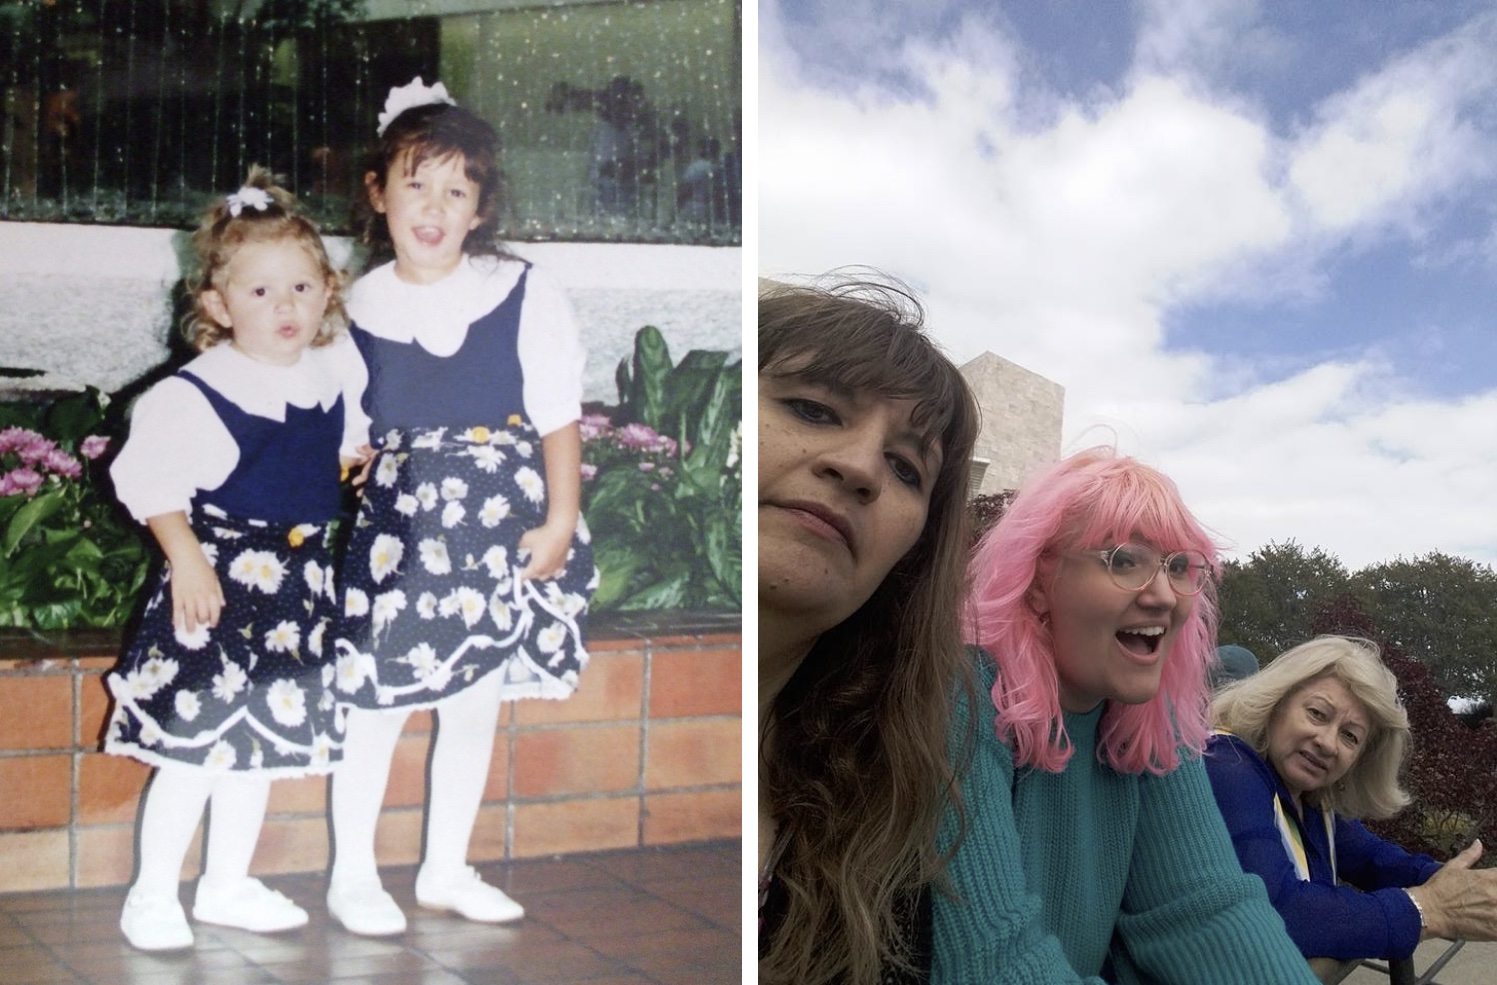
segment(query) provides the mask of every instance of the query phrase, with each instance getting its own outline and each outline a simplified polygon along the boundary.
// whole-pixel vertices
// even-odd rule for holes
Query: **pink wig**
[[[1138,537],[1164,551],[1200,550],[1216,570],[1219,551],[1209,535],[1184,505],[1173,482],[1154,469],[1105,447],[1078,452],[1030,479],[1000,521],[982,538],[971,563],[971,590],[964,621],[966,640],[991,652],[999,670],[991,693],[998,736],[1014,748],[1015,764],[1062,772],[1072,753],[1061,715],[1058,678],[1049,631],[1030,603],[1032,593],[1052,590],[1063,552],[1078,548],[1104,548]],[[1118,771],[1166,773],[1179,766],[1178,746],[1183,745],[1194,755],[1202,750],[1209,727],[1209,695],[1206,668],[1214,647],[1217,617],[1214,582],[1207,582],[1163,667],[1160,690],[1143,705],[1109,704],[1100,725],[1098,759]]]

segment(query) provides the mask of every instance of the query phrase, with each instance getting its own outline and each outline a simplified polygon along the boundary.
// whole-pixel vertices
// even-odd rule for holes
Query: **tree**
[[[1283,543],[1271,543],[1252,553],[1246,562],[1229,561],[1225,564],[1218,594],[1221,615],[1218,642],[1241,645],[1252,651],[1262,664],[1313,635],[1311,625],[1318,607],[1348,590],[1348,572],[1339,560],[1318,547],[1308,552],[1293,540]]]
[[[1434,552],[1410,561],[1401,558],[1364,569],[1351,578],[1352,587],[1391,638],[1410,656],[1425,665],[1446,695],[1485,698],[1497,695],[1497,589],[1497,574],[1491,567],[1458,557]]]
[[[1402,779],[1414,799],[1412,805],[1390,819],[1368,822],[1370,829],[1410,850],[1425,852],[1442,860],[1460,851],[1497,819],[1497,730],[1488,724],[1472,729],[1454,714],[1426,667],[1412,658],[1379,628],[1387,623],[1369,616],[1356,596],[1346,592],[1319,608],[1311,627],[1314,634],[1330,633],[1361,637],[1379,643],[1385,665],[1398,677],[1400,697],[1408,714],[1413,741]]]

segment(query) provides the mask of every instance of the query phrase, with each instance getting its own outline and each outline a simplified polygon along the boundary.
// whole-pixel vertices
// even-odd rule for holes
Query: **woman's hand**
[[[1424,884],[1407,890],[1423,910],[1426,928],[1425,937],[1442,937],[1481,941],[1497,941],[1497,869],[1472,869],[1473,864],[1482,856],[1483,848],[1480,839],[1444,864],[1441,869]]]

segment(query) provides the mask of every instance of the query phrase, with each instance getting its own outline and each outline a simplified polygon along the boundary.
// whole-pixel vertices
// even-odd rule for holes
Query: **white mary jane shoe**
[[[483,882],[475,868],[467,865],[456,876],[445,879],[429,878],[424,870],[416,876],[415,893],[418,904],[426,908],[453,911],[470,920],[487,923],[497,923],[518,920],[524,916],[524,907],[496,887]]]
[[[192,912],[194,919],[207,923],[231,927],[259,933],[270,933],[293,929],[308,924],[308,913],[281,893],[271,889],[257,879],[246,878],[223,888],[200,880]]]
[[[120,919],[120,929],[131,945],[143,951],[181,950],[193,946],[194,936],[179,900],[172,896],[152,894],[133,890],[128,894]]]

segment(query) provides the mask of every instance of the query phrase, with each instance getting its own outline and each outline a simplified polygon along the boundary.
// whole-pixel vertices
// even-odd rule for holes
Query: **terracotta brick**
[[[423,815],[421,809],[383,810],[379,820],[376,835],[376,856],[380,866],[416,864],[420,859],[423,825]]]
[[[652,723],[648,731],[645,777],[646,790],[654,790],[740,782],[742,769],[741,719],[703,719]]]
[[[742,715],[742,668],[741,648],[658,651],[653,655],[650,678],[650,718],[664,718],[712,715]]]
[[[16,676],[0,674],[0,749],[71,749],[73,720],[72,679],[70,675]]]
[[[66,888],[69,884],[69,845],[68,832],[63,829],[54,831],[0,833],[0,892],[20,892],[49,889]]]
[[[133,875],[136,825],[105,825],[79,828],[77,839],[77,885],[81,888],[127,885]],[[187,880],[196,878],[200,869],[202,829],[200,825],[186,853],[180,879]]]
[[[252,873],[257,875],[302,872],[326,872],[329,859],[329,834],[326,818],[267,819],[261,830],[251,867]]]
[[[66,827],[71,819],[71,789],[72,783],[71,754],[0,757],[0,790],[6,793],[0,800],[0,830],[58,827]]]
[[[515,765],[515,794],[522,797],[538,797],[577,793],[620,792],[637,788],[639,777],[640,729],[636,726],[584,727],[545,729],[520,733],[516,736]]]
[[[500,861],[510,857],[507,833],[508,809],[504,804],[481,808],[469,845],[468,858],[470,862],[491,861]]]
[[[80,759],[79,824],[133,823],[137,818],[140,795],[151,773],[151,767],[131,758],[100,753],[85,753]]]
[[[75,741],[84,749],[101,749],[106,725],[113,708],[112,701],[102,674],[86,674],[81,679],[81,712],[79,720],[79,731]]]
[[[564,700],[526,700],[513,703],[516,724],[523,725],[638,719],[643,705],[644,653],[617,653],[594,654],[587,668],[582,672],[578,689],[572,696]]]
[[[510,757],[510,735],[505,731],[499,731],[496,735],[492,754],[491,763],[483,797],[483,802],[502,802],[509,796]]]
[[[739,790],[649,794],[645,800],[644,827],[644,843],[648,845],[742,837],[742,796]]]
[[[325,816],[327,804],[328,777],[315,775],[292,779],[278,779],[272,783],[267,813],[271,816],[292,814],[297,815],[312,814]]]
[[[623,637],[599,638],[586,638],[586,645],[590,655],[596,656],[601,653],[623,653],[627,652],[636,653],[643,656],[646,646],[645,641],[636,637],[627,636]]]
[[[76,666],[83,671],[102,672],[113,668],[118,661],[118,656],[112,655],[108,656],[94,656],[79,658]]]
[[[424,734],[403,734],[397,743],[391,765],[384,801],[385,807],[420,806],[425,800],[426,766],[430,739]]]
[[[594,799],[518,805],[515,809],[515,836],[513,857],[520,858],[546,855],[588,852],[637,846],[639,834],[639,798],[631,797]]]

